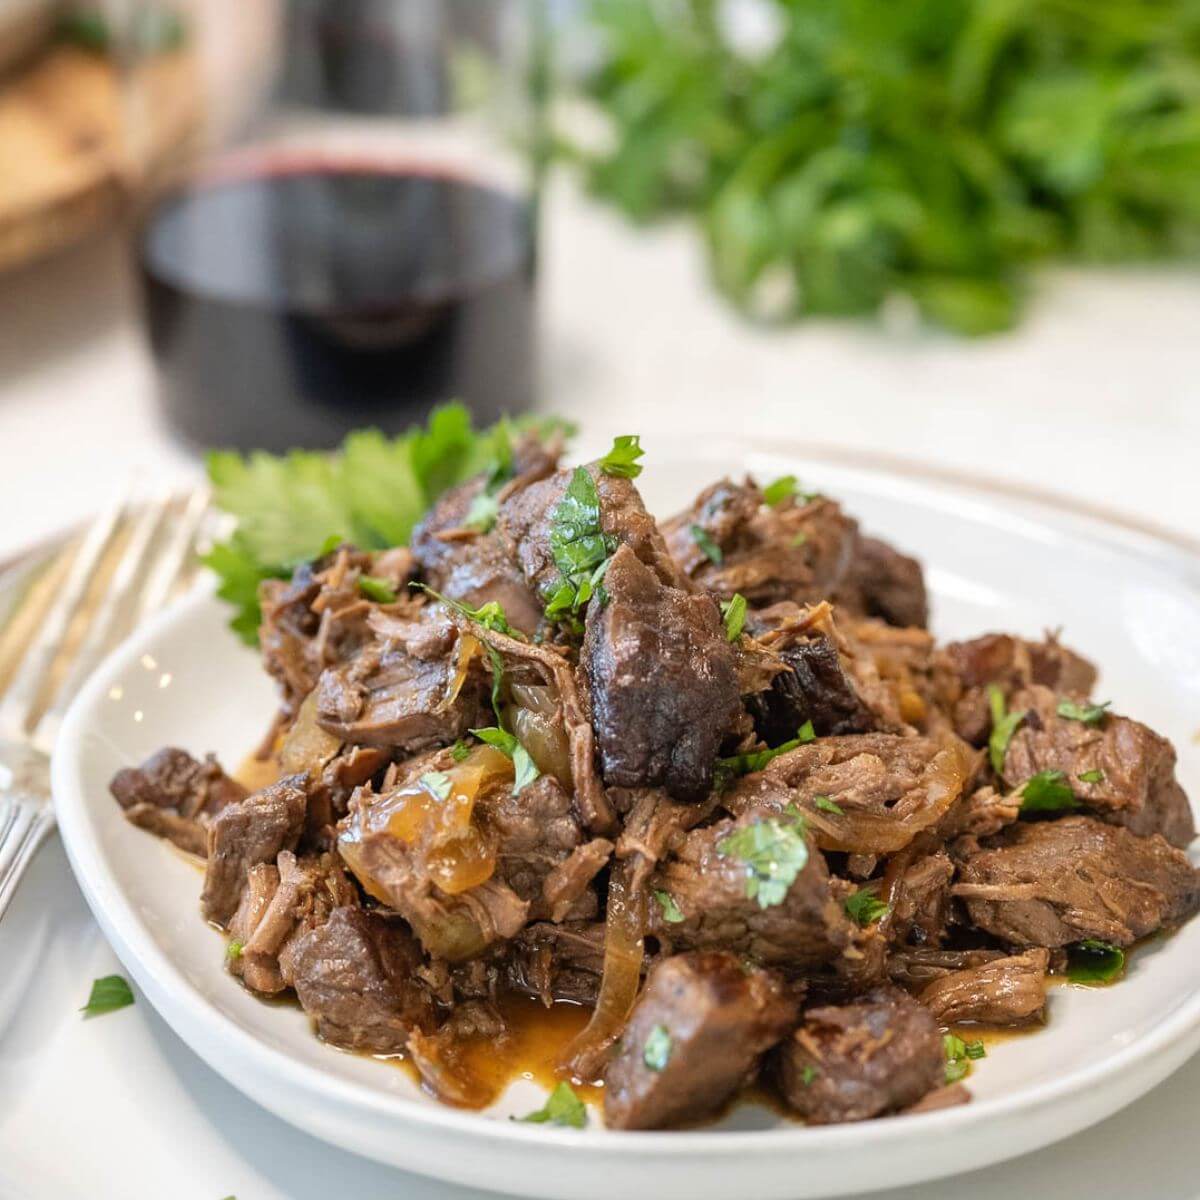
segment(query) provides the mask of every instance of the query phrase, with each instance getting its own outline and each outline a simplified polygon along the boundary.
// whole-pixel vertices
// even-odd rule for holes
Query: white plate
[[[974,1104],[937,1113],[830,1128],[805,1129],[745,1107],[719,1129],[677,1133],[579,1132],[514,1124],[505,1118],[538,1102],[542,1092],[522,1080],[486,1115],[467,1114],[436,1105],[395,1068],[331,1049],[316,1041],[299,1011],[256,1002],[222,971],[220,939],[199,921],[197,870],[124,821],[106,789],[113,772],[168,743],[217,753],[235,765],[256,742],[273,707],[272,687],[252,656],[224,630],[222,608],[199,595],[162,618],[108,660],[81,694],[66,720],[53,766],[62,836],[83,891],[111,943],[147,997],[191,1048],[242,1091],[288,1121],[345,1149],[451,1181],[539,1196],[608,1199],[614,1192],[693,1200],[742,1195],[778,1200],[841,1194],[949,1175],[1040,1147],[1093,1123],[1144,1093],[1200,1048],[1200,921],[1136,954],[1129,976],[1114,989],[1054,989],[1048,1030],[998,1045],[971,1077]],[[1193,732],[1200,723],[1200,566],[1185,553],[1139,532],[1020,500],[804,458],[733,441],[665,461],[653,454],[640,483],[654,512],[667,513],[723,471],[751,470],[763,477],[793,471],[842,499],[866,526],[924,557],[934,597],[936,631],[944,638],[999,628],[1034,635],[1063,623],[1068,641],[1103,664],[1101,693],[1175,740],[1183,784],[1195,793],[1200,782]]]

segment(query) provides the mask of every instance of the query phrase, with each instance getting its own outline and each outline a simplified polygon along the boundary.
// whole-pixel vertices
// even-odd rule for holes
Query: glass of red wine
[[[174,430],[195,445],[274,450],[332,446],[354,427],[402,430],[443,402],[460,398],[484,423],[529,407],[536,391],[535,251],[545,53],[541,0],[281,0],[267,21],[264,6],[206,1],[186,19],[204,103],[201,154],[158,186],[138,221],[135,246],[146,324],[164,414]]]

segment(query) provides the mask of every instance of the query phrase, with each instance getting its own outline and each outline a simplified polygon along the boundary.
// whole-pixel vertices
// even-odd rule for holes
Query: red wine
[[[215,178],[164,199],[143,226],[138,243],[147,323],[166,414],[178,432],[199,445],[278,449],[333,446],[348,430],[367,424],[395,432],[424,417],[438,403],[460,397],[484,422],[529,407],[534,389],[533,239],[529,205],[501,191],[454,176],[367,167],[310,163],[258,168]]]

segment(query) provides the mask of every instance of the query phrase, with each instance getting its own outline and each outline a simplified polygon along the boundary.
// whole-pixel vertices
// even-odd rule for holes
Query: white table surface
[[[1179,271],[1061,272],[1041,278],[1030,322],[1014,334],[977,343],[821,321],[782,334],[749,328],[707,291],[699,249],[680,228],[635,237],[619,220],[560,185],[550,205],[543,290],[547,404],[579,421],[589,444],[619,432],[641,432],[649,452],[675,429],[773,434],[889,454],[1059,492],[1193,534],[1200,532],[1200,276]],[[58,844],[41,854],[0,933],[0,1199],[175,1200],[314,1200],[349,1194],[359,1200],[480,1200],[476,1194],[386,1170],[309,1139],[262,1112],[219,1079],[168,1030],[146,1003],[87,1023],[77,1013],[91,980],[118,967],[78,894]],[[112,237],[0,282],[0,557],[92,511],[134,470],[151,482],[196,475],[198,463],[160,428],[120,241]],[[1025,1194],[1077,1199],[1139,1195],[1171,1200],[1200,1197],[1200,1163],[1189,1145],[1200,1076],[1198,1058],[1131,1109],[1056,1147],[961,1179],[885,1195],[1006,1200]]]

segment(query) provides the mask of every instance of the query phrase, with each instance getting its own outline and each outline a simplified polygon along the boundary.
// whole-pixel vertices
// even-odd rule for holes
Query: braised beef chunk
[[[1080,697],[1089,695],[1096,679],[1096,669],[1090,662],[1060,643],[1055,635],[1049,634],[1040,642],[1027,641],[1007,634],[990,634],[967,641],[948,644],[937,653],[939,681],[943,702],[950,710],[955,727],[961,736],[976,745],[984,745],[991,730],[992,721],[987,685],[996,685],[1007,700],[1017,691],[1032,684],[1043,685],[1060,694]]]
[[[1049,688],[1035,685],[1013,694],[1011,709],[1027,714],[1010,741],[1004,761],[1004,781],[1015,788],[1042,771],[1061,771],[1080,803],[1096,815],[1123,826],[1140,835],[1159,833],[1177,846],[1186,847],[1196,835],[1190,803],[1175,776],[1176,754],[1171,744],[1146,726],[1123,716],[1104,714],[1091,723],[1058,715],[1060,696]]]
[[[488,701],[490,678],[478,657],[461,662],[465,654],[457,626],[448,617],[442,605],[420,607],[411,617],[377,613],[369,620],[374,640],[341,666],[324,671],[317,686],[318,721],[325,730],[352,743],[398,748],[409,753],[452,742],[470,727],[490,723]]]
[[[419,948],[402,924],[378,914],[355,908],[339,908],[323,923],[300,937],[293,954],[294,987],[302,1008],[315,1022],[318,1034],[327,1041],[347,1049],[391,1054],[404,1052],[410,1032],[433,1026],[433,1010],[428,996],[415,981],[414,972],[420,961]]]
[[[1137,837],[1126,829],[1083,816],[1068,816],[1057,820],[1019,823],[1003,831],[983,849],[966,859],[952,892],[964,900],[972,925],[1011,945],[1054,948],[1092,937],[1123,947],[1163,927],[1175,924],[1194,914],[1200,906],[1200,875],[1180,852],[1159,836]]]
[[[666,586],[625,546],[616,551],[604,580],[609,603],[589,606],[581,660],[588,685],[603,777],[609,786],[633,787],[661,786],[678,798],[701,798],[711,788],[715,763],[722,740],[741,708],[733,656],[715,601]]]
[[[702,492],[690,508],[664,524],[662,533],[673,556],[690,578],[725,600],[740,592],[755,608],[786,600],[804,604],[830,598],[846,583],[858,548],[858,526],[834,502],[822,497],[810,499],[789,497],[770,507],[751,479],[739,485],[726,478]],[[718,562],[706,547],[716,547]]]
[[[224,927],[235,913],[250,868],[262,863],[273,863],[281,850],[295,850],[304,826],[307,775],[292,775],[245,799],[223,808],[209,828],[208,859],[201,902],[204,918]]]
[[[939,1023],[949,1025],[971,1022],[992,1026],[1021,1025],[1041,1020],[1044,1014],[1049,951],[1042,949],[1032,949],[1020,955],[998,958],[980,965],[947,974],[928,983],[918,995],[919,1002],[929,1009]]]
[[[752,1076],[760,1056],[781,1038],[794,1019],[795,1006],[777,980],[764,970],[744,966],[733,953],[710,951],[670,957],[655,965],[630,1017],[616,1053],[605,1071],[604,1110],[606,1124],[611,1128],[648,1129],[673,1127],[705,1116],[719,1108]]]
[[[950,884],[954,874],[954,865],[945,851],[940,850],[915,859],[905,868],[898,881],[892,901],[890,934],[898,944],[937,945],[947,929]]]
[[[512,943],[512,952],[507,961],[506,984],[515,991],[536,997],[548,1006],[556,1000],[593,1006],[598,997],[604,959],[604,927],[602,923],[577,922],[564,924],[540,922],[526,927]]]
[[[850,940],[850,925],[840,904],[833,897],[826,862],[807,834],[790,819],[750,815],[694,830],[678,839],[674,854],[661,863],[648,882],[657,902],[650,904],[650,930],[668,945],[681,949],[725,948],[767,965],[778,964],[796,972],[836,961]],[[795,869],[771,886],[761,888],[755,873],[782,861]]]
[[[566,494],[573,472],[561,470],[511,494],[500,505],[497,528],[509,554],[518,561],[531,588],[545,599],[552,591],[562,575],[554,561],[551,540],[554,512]],[[610,476],[592,465],[586,468],[594,481],[600,504],[600,527],[605,535],[630,549],[665,584],[687,587],[685,578],[668,552],[654,519],[649,515],[635,486],[629,479]]]
[[[488,478],[483,474],[445,493],[412,533],[411,549],[426,583],[441,594],[476,608],[490,602],[500,603],[511,626],[531,635],[541,622],[542,606],[527,584],[522,571],[497,532],[467,526],[477,512],[485,514],[477,525],[487,527],[486,514],[497,501],[486,502]]]
[[[941,1032],[929,1011],[895,988],[880,988],[851,1004],[809,1009],[801,1026],[781,1047],[778,1059],[780,1086],[785,1099],[809,1124],[827,1124],[868,1119],[907,1108],[944,1083],[945,1063]]]
[[[863,536],[859,541],[846,583],[836,599],[843,607],[870,617],[877,617],[891,625],[899,627],[925,627],[928,622],[928,602],[922,568],[917,560],[901,553],[881,539]]]
[[[169,747],[156,752],[139,767],[121,769],[112,780],[109,788],[131,823],[167,839],[185,851],[202,856],[207,853],[208,824],[225,806],[245,798],[247,790],[225,773],[210,754],[202,763],[183,750]]]
[[[768,690],[746,698],[746,706],[754,721],[755,731],[767,746],[776,746],[796,736],[796,731],[809,720],[818,736],[860,733],[877,728],[877,720],[859,694],[845,668],[837,647],[829,636],[818,635],[804,638],[778,652],[786,669],[775,675]]]

